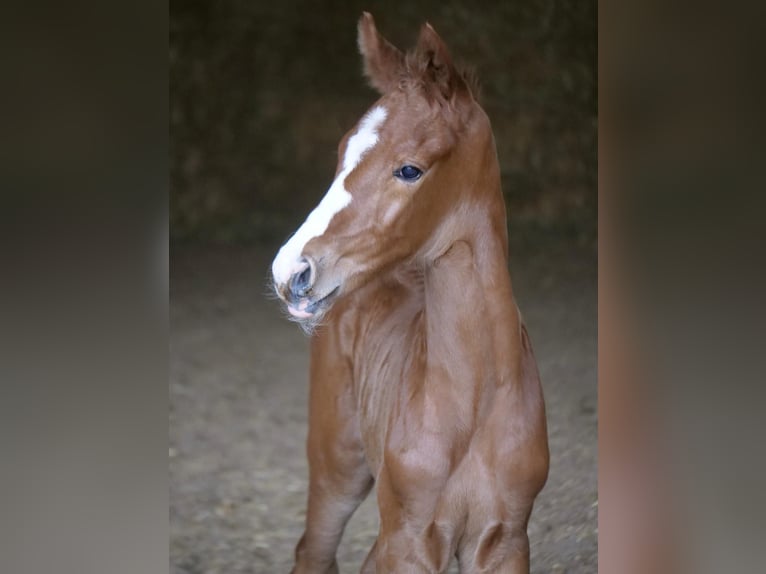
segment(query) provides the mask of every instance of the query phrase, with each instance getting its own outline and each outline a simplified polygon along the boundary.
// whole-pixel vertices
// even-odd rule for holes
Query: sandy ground
[[[295,325],[283,319],[276,303],[265,298],[268,266],[277,246],[220,250],[185,247],[172,252],[171,286],[170,395],[170,565],[172,574],[289,573],[294,549],[303,527],[307,478],[304,448],[307,407],[308,340]],[[597,569],[597,350],[596,259],[594,251],[561,243],[542,253],[511,258],[515,292],[537,354],[547,402],[551,460],[550,478],[536,504],[529,527],[533,573],[595,573]],[[350,521],[338,554],[341,573],[357,572],[374,538],[378,524],[374,496],[370,496]]]

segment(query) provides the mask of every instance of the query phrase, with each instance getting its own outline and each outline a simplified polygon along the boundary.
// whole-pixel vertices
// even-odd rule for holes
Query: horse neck
[[[490,361],[499,382],[518,380],[520,359],[521,331],[520,317],[513,295],[509,271],[505,209],[500,189],[499,176],[491,169],[490,176],[478,184],[480,193],[465,193],[466,201],[446,220],[437,233],[438,239],[432,246],[432,260],[427,259],[424,286],[425,316],[428,349],[453,355],[469,353],[471,360]]]

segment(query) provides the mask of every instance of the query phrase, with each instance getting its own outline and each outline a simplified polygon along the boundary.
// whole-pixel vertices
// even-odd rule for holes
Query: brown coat
[[[328,196],[274,260],[275,288],[293,316],[312,333],[309,438],[310,487],[306,529],[296,551],[295,573],[337,573],[335,553],[347,520],[376,482],[381,522],[379,535],[361,571],[368,573],[444,573],[452,556],[457,555],[462,572],[528,573],[529,548],[526,530],[533,502],[546,480],[549,460],[543,399],[535,358],[513,296],[507,265],[506,223],[496,154],[489,120],[474,98],[470,81],[456,70],[443,43],[429,25],[423,26],[416,50],[404,55],[379,35],[370,14],[364,14],[359,25],[359,43],[368,77],[383,96],[341,143],[337,178]]]

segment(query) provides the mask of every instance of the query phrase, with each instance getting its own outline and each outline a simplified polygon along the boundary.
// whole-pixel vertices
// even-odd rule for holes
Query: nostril
[[[311,284],[311,278],[312,272],[310,264],[302,271],[292,276],[290,283],[290,289],[293,294],[298,297],[304,297],[309,291]]]

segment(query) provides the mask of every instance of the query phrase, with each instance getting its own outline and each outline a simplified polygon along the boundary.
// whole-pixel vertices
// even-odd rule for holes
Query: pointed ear
[[[401,51],[390,43],[378,33],[374,20],[371,14],[364,12],[358,23],[358,43],[360,52],[363,58],[365,75],[373,88],[382,94],[390,92],[399,85],[404,63],[404,56]]]
[[[415,51],[415,56],[417,63],[417,67],[423,75],[425,84],[436,89],[441,96],[449,100],[461,95],[470,95],[470,91],[464,79],[455,67],[447,47],[431,25],[427,23],[422,26]]]

